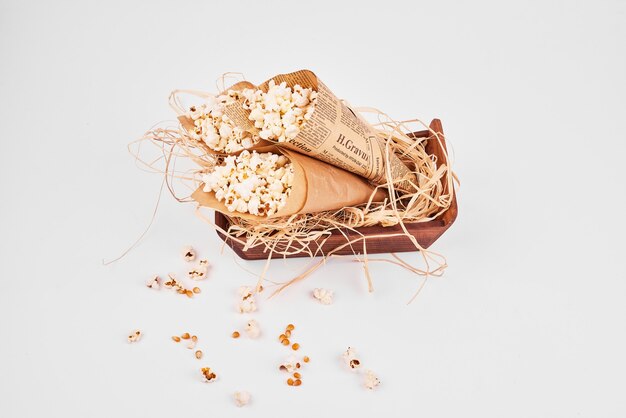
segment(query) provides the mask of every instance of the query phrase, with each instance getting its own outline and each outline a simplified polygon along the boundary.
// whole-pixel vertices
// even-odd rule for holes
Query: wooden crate
[[[367,240],[367,254],[417,251],[407,236],[392,236],[403,232],[401,227],[397,225],[389,227],[375,226],[356,228],[359,233],[367,236],[378,235],[388,235]],[[415,237],[422,247],[427,248],[434,242],[450,227],[457,217],[457,206],[456,197],[453,188],[452,193],[452,202],[448,210],[434,220],[427,222],[405,224],[409,233]],[[322,245],[311,243],[311,251],[320,255],[326,254],[347,242],[347,238],[351,240],[360,237],[355,231],[344,230],[345,237],[340,231],[333,231]],[[226,236],[218,231],[218,235],[243,259],[250,260],[266,259],[268,255],[261,246],[243,251],[243,244],[231,240]],[[414,137],[422,138],[429,137],[425,150],[430,154],[434,154],[439,162],[447,162],[444,150],[446,149],[445,140],[441,140],[443,150],[438,141],[430,140],[432,136],[431,131],[425,130],[413,133]],[[359,254],[362,250],[363,244],[359,242],[338,250],[333,254],[344,255]],[[230,219],[222,213],[215,211],[215,224],[226,231],[230,225]],[[432,130],[443,135],[442,125],[440,119],[434,119],[429,126]],[[309,257],[306,251],[285,257]],[[444,178],[444,187],[447,187],[447,182]]]

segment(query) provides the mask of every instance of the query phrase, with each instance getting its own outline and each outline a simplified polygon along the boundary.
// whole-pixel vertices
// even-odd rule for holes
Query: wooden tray
[[[452,193],[452,202],[448,210],[434,220],[427,222],[405,224],[408,232],[414,236],[423,248],[427,248],[435,241],[450,227],[457,217],[457,206],[456,197],[453,188]],[[391,236],[367,240],[367,250],[368,254],[417,251],[407,236]],[[360,236],[353,231],[344,230],[345,237],[338,231],[333,231],[321,246],[311,242],[311,251],[320,255],[326,254],[347,242],[346,236],[350,239],[355,239]],[[232,241],[226,236],[218,231],[218,235],[243,259],[250,260],[266,259],[268,255],[261,246],[243,251],[243,244]],[[432,134],[427,130],[412,133],[414,137],[420,138],[429,137],[425,150],[430,154],[434,154],[440,162],[447,162],[444,152],[446,148],[444,138],[441,142],[444,149],[440,146],[439,141],[431,140]],[[362,235],[392,235],[403,232],[400,226],[383,227],[378,226],[356,228]],[[338,250],[333,254],[344,255],[360,254],[362,248],[362,241]],[[215,224],[227,232],[230,225],[230,219],[222,213],[215,211]],[[432,130],[443,135],[442,125],[440,119],[434,119],[429,126]],[[288,258],[309,256],[305,251],[298,254],[285,256]],[[448,188],[446,179],[444,179],[444,187]]]

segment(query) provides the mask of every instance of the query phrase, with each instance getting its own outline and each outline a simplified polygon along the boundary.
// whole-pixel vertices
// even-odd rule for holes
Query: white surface
[[[624,152],[626,3],[622,2],[433,2],[418,4],[387,1],[380,3],[308,2],[308,7],[291,2],[0,2],[1,234],[0,347],[0,417],[78,416],[317,416],[326,410],[336,416],[624,417],[626,274],[623,260],[625,227]],[[414,304],[404,305],[420,280],[386,263],[371,265],[376,292],[368,295],[361,267],[346,260],[332,263],[272,301],[261,300],[257,319],[265,331],[261,341],[231,340],[228,335],[245,320],[233,310],[235,288],[255,280],[239,266],[259,272],[263,263],[237,261],[228,249],[220,256],[217,236],[185,206],[164,195],[155,225],[138,248],[117,264],[103,268],[100,260],[118,255],[141,233],[150,217],[160,183],[160,178],[137,170],[125,147],[155,122],[174,118],[165,100],[174,88],[213,89],[215,79],[225,71],[241,71],[252,81],[303,67],[314,69],[328,86],[355,105],[375,106],[398,118],[440,118],[456,153],[456,170],[461,179],[459,220],[432,249],[446,254],[450,266],[444,278],[431,280]],[[201,295],[192,300],[167,292],[156,293],[143,286],[149,275],[184,271],[178,252],[185,243],[193,245],[215,265]],[[312,360],[301,388],[288,388],[276,368],[286,351],[275,338],[289,321],[297,325],[296,337]],[[373,394],[361,388],[357,377],[339,368],[338,357],[348,344],[357,347],[366,366],[378,372],[384,384]],[[188,350],[171,342],[169,336],[187,331],[197,334],[206,359],[198,362]],[[274,262],[270,277],[281,282],[300,273],[308,261]],[[334,306],[320,306],[307,295],[315,287],[331,287],[337,292]],[[199,382],[198,368],[206,363],[222,376],[213,386]],[[248,390],[254,397],[250,406],[237,410],[230,397],[235,390]],[[137,326],[146,333],[140,343],[127,345],[125,335]]]

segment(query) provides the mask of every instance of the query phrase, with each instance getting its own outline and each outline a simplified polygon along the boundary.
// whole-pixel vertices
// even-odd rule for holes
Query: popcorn
[[[192,289],[186,289],[176,278],[173,273],[168,274],[169,279],[163,282],[163,286],[168,289],[174,289],[177,293],[186,295],[187,297],[192,298],[195,293],[200,293],[190,290]]]
[[[211,383],[217,380],[217,375],[209,367],[205,367],[201,369],[201,372],[204,383]]]
[[[247,405],[250,401],[251,397],[249,393],[245,391],[240,392],[239,391],[235,392],[233,396],[235,403],[238,407],[241,407]]]
[[[344,362],[350,369],[355,370],[359,368],[360,366],[360,362],[356,357],[356,351],[353,347],[349,347],[346,351],[342,356]]]
[[[206,103],[190,107],[185,116],[193,122],[193,129],[188,130],[190,134],[194,139],[203,141],[208,147],[217,152],[234,153],[251,147],[258,142],[259,137],[243,130],[235,125],[231,119],[224,112],[225,106],[235,103],[240,99],[240,93],[230,89],[226,94],[208,97]]]
[[[194,280],[201,280],[205,279],[208,272],[208,260],[204,259],[198,262],[196,266],[195,266],[187,272],[188,277]]]
[[[194,349],[197,343],[198,339],[198,337],[194,335],[189,339],[187,346],[188,349]]]
[[[203,176],[204,192],[215,192],[215,196],[218,201],[223,201],[229,212],[238,212],[261,216],[271,216],[284,206],[290,193],[294,177],[294,171],[292,165],[285,156],[268,152],[262,153],[244,151],[237,156],[227,156],[222,165],[215,166],[213,171]]]
[[[357,371],[361,365],[361,361],[356,358],[356,350],[349,346],[342,356],[344,362],[348,367],[354,371]],[[363,383],[366,388],[372,390],[380,385],[380,381],[376,375],[370,370],[366,370],[363,374]]]
[[[238,291],[239,296],[238,307],[238,311],[241,313],[250,313],[256,311],[257,307],[256,306],[256,302],[251,288],[247,286],[241,286]]]
[[[218,152],[233,153],[252,147],[261,139],[284,142],[295,138],[314,111],[317,97],[317,92],[310,88],[305,88],[296,84],[293,89],[284,82],[277,85],[272,79],[268,85],[268,92],[256,89],[245,89],[241,91],[230,90],[226,93],[218,96],[209,96],[205,103],[190,107],[185,116],[193,122],[193,128],[188,131],[194,139],[201,140],[211,149]],[[240,103],[243,108],[250,111],[248,119],[253,122],[259,134],[254,134],[244,130],[236,125],[225,113],[226,106],[236,105]]]
[[[182,255],[185,261],[189,262],[194,261],[196,257],[196,253],[194,249],[190,246],[185,246],[182,251]]]
[[[288,141],[296,137],[307,120],[309,120],[314,110],[317,97],[317,92],[309,88],[304,88],[296,84],[293,89],[284,82],[277,85],[274,80],[270,80],[267,91],[245,89],[240,93],[245,99],[243,108],[250,110],[249,119],[254,122],[254,126],[259,130],[258,136],[263,139],[281,142]]]
[[[134,331],[127,337],[128,342],[131,343],[137,342],[141,339],[142,335],[142,332],[138,329]]]
[[[284,371],[285,371],[291,374],[291,373],[296,372],[296,370],[300,368],[300,364],[296,359],[294,356],[289,356],[284,363],[283,363],[279,366],[279,370]]]
[[[370,370],[365,371],[364,382],[365,387],[371,390],[380,385],[380,381],[376,375]]]
[[[171,274],[168,274],[169,279],[164,282],[163,285],[165,288],[170,289],[179,290],[183,288],[183,287],[180,282],[176,279],[174,275],[170,273]]]
[[[255,339],[259,337],[261,332],[260,328],[257,321],[253,319],[247,322],[245,329],[246,334],[251,338]]]
[[[160,290],[161,286],[161,281],[160,277],[155,275],[152,279],[148,280],[146,284],[147,287],[156,290]]]
[[[333,291],[328,289],[316,288],[313,292],[313,296],[321,303],[325,305],[329,305],[333,303]]]

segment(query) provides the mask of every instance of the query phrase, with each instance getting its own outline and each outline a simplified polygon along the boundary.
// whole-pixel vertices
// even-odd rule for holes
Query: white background
[[[0,417],[219,416],[332,416],[625,417],[626,334],[625,199],[626,3],[619,1],[557,2],[345,2],[127,1],[26,2],[0,1],[0,212]],[[405,305],[420,279],[387,263],[371,263],[375,292],[369,295],[361,266],[347,259],[332,262],[276,299],[262,300],[255,316],[265,333],[259,341],[228,338],[246,319],[234,312],[235,289],[254,282],[263,262],[241,262],[227,248],[222,255],[216,233],[193,215],[193,207],[164,196],[154,225],[139,247],[118,263],[103,268],[101,260],[115,258],[145,229],[156,201],[161,178],[137,170],[125,146],[157,122],[174,119],[166,98],[175,87],[214,90],[215,80],[226,71],[241,71],[253,82],[299,68],[311,68],[340,96],[359,106],[375,106],[398,118],[441,118],[455,153],[455,168],[461,180],[458,222],[431,248],[446,255],[450,266],[443,278],[430,280],[414,304]],[[193,244],[214,266],[201,294],[192,300],[170,293],[149,291],[143,283],[151,274],[184,273],[179,251],[184,244]],[[301,388],[289,388],[276,368],[287,352],[275,338],[289,321],[297,325],[295,336],[311,359]],[[378,373],[384,384],[375,393],[362,389],[359,377],[341,369],[338,357],[349,344],[357,348],[365,365]],[[311,260],[275,261],[269,277],[280,282],[299,274]],[[200,362],[169,337],[187,331],[197,334],[206,357]],[[335,304],[325,308],[308,296],[315,286],[335,289]],[[254,400],[248,408],[236,409],[230,397],[235,390],[249,390]],[[211,365],[222,377],[213,386],[200,383],[198,368]],[[146,334],[139,344],[126,344],[126,334],[137,327]]]

